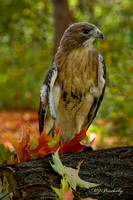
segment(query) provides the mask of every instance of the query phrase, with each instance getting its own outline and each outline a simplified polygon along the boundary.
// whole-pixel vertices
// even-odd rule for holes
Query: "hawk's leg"
[[[93,104],[94,100],[93,96],[91,94],[87,94],[89,95],[86,95],[85,99],[81,105],[79,110],[78,111],[76,115],[76,123],[77,133],[79,133],[82,127],[86,125],[88,121],[88,114]]]

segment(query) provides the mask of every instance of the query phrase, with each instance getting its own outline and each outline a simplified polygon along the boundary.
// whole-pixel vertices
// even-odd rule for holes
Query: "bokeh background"
[[[54,54],[56,51],[60,38],[64,31],[71,23],[83,21],[93,23],[98,26],[100,30],[104,33],[105,39],[104,41],[99,40],[95,41],[95,47],[103,54],[107,68],[107,86],[105,96],[96,119],[90,128],[91,135],[97,135],[97,148],[127,145],[131,145],[133,140],[133,1],[131,0],[74,0],[28,0],[1,0],[0,3],[0,73],[0,104],[1,118],[5,117],[3,114],[4,111],[13,113],[17,112],[32,111],[32,113],[38,113],[40,89],[44,79],[46,72],[50,65]],[[1,120],[1,127],[4,126],[4,121]],[[9,114],[10,118],[8,120],[12,118]]]

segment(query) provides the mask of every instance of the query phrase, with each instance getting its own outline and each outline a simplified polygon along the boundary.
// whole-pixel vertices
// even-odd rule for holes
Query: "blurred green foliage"
[[[52,60],[53,34],[53,25],[54,21],[53,16],[53,10],[52,1],[40,0],[19,0],[0,0],[0,11],[1,15],[0,24],[0,86],[1,90],[0,95],[0,108],[14,108],[32,109],[34,110],[38,108],[39,102],[39,95],[41,86],[47,69],[50,65]],[[94,44],[104,56],[107,68],[108,81],[104,100],[100,109],[99,116],[113,122],[114,126],[112,126],[111,130],[107,130],[110,134],[117,133],[121,138],[124,133],[127,139],[131,139],[131,133],[133,136],[133,55],[133,11],[132,13],[133,4],[133,0],[96,0],[92,1],[84,0],[69,0],[69,6],[76,21],[85,21],[93,23],[98,26],[100,30],[104,33],[105,39],[103,42],[98,40]]]
[[[13,0],[0,0],[0,11],[1,15],[0,24],[0,86],[1,90],[0,97],[0,108],[15,108],[36,109],[39,104],[39,98],[40,88],[42,84],[44,78],[45,72],[51,62],[52,57],[51,52],[52,52],[53,28],[52,6],[49,2],[48,7],[41,1],[19,0],[21,1]]]

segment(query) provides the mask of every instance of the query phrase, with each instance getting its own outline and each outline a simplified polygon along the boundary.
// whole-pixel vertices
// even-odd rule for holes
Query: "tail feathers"
[[[44,126],[45,115],[46,113],[44,109],[43,110],[42,106],[40,102],[39,113],[38,111],[39,119],[39,129],[40,135],[42,133]]]

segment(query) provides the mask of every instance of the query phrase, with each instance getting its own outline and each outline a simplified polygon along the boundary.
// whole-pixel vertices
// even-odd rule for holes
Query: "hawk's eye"
[[[90,30],[86,29],[83,29],[82,32],[85,36],[86,35],[88,34]]]

